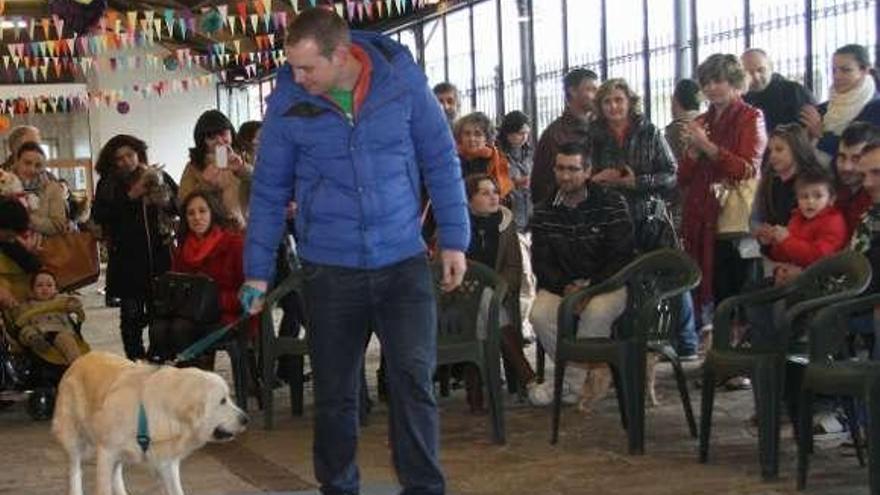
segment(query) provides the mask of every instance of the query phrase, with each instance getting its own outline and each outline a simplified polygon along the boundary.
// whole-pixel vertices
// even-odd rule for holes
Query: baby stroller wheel
[[[27,406],[27,412],[35,421],[42,421],[50,419],[53,413],[55,401],[55,390],[51,388],[37,388],[30,393]]]

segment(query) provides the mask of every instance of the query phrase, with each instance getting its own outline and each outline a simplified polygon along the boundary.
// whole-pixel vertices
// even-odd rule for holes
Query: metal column
[[[691,77],[693,72],[693,61],[691,37],[691,21],[690,0],[675,0],[674,5],[674,33],[676,50],[675,51],[675,74],[676,80],[686,79]]]

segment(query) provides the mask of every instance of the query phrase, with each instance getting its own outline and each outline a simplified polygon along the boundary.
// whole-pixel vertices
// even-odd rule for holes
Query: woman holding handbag
[[[591,129],[593,175],[590,181],[616,189],[626,197],[635,228],[635,240],[637,252],[646,253],[663,247],[678,247],[679,243],[669,203],[676,189],[676,159],[661,130],[654,125],[642,114],[640,98],[622,78],[608,80],[600,86],[595,97],[599,111]],[[677,330],[677,350],[682,359],[696,360],[698,340],[695,327],[693,302],[690,294],[686,294],[673,303],[679,306],[679,322]]]
[[[194,191],[185,198],[181,206],[184,218],[180,226],[178,247],[174,253],[172,264],[172,272],[202,275],[210,278],[216,286],[220,319],[219,323],[225,325],[235,321],[243,314],[237,295],[244,281],[243,262],[243,236],[225,211],[220,199],[215,195],[205,191]],[[151,346],[150,354],[170,357],[203,336],[205,330],[192,322],[175,322],[170,325],[155,325],[150,328]],[[214,353],[198,358],[197,364],[204,369],[213,370]]]
[[[683,190],[683,239],[685,249],[698,263],[704,275],[696,294],[696,301],[704,316],[703,324],[710,324],[707,310],[725,298],[738,293],[756,261],[759,254],[747,252],[752,245],[758,247],[749,234],[749,219],[760,167],[767,140],[763,117],[759,110],[745,103],[740,96],[745,85],[746,74],[737,57],[731,54],[713,54],[698,67],[698,79],[703,92],[710,105],[709,110],[689,124],[685,133],[687,150],[678,170],[679,185]]]

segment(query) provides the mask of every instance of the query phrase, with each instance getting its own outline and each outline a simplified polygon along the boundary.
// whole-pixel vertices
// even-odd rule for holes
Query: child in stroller
[[[58,295],[54,274],[41,270],[34,274],[31,285],[31,300],[3,313],[3,329],[0,348],[0,390],[6,390],[0,397],[4,406],[16,401],[7,399],[28,397],[28,412],[35,419],[47,419],[51,414],[55,387],[69,364],[82,354],[89,351],[89,347],[81,337],[80,328],[84,318],[83,304],[74,296]]]

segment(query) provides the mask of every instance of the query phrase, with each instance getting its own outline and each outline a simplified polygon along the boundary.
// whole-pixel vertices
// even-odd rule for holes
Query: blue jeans
[[[384,351],[390,413],[390,434],[394,464],[403,495],[436,495],[445,493],[445,484],[438,458],[439,422],[432,381],[436,360],[436,306],[433,289],[433,280],[425,256],[417,256],[381,269],[365,270],[303,263],[316,411],[313,448],[315,473],[324,495],[359,494],[359,473],[356,462],[359,394],[365,342],[372,323]]]
[[[697,352],[699,344],[699,337],[697,334],[693,298],[689,290],[675,300],[679,305],[678,318],[678,325],[675,331],[676,341],[676,350],[679,355],[691,355]]]

